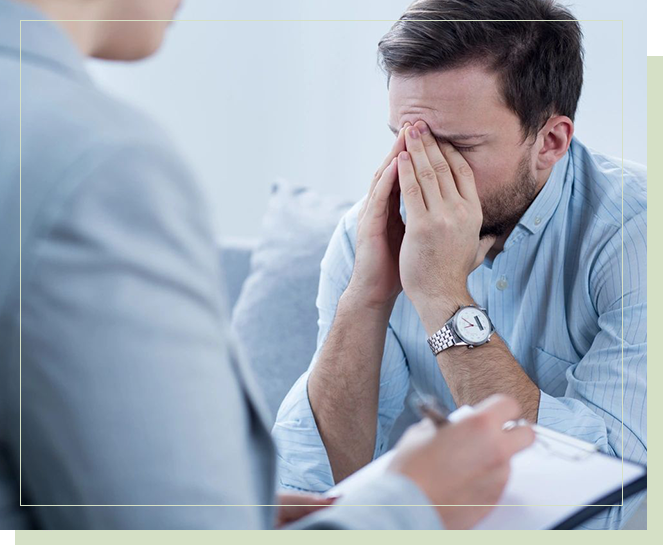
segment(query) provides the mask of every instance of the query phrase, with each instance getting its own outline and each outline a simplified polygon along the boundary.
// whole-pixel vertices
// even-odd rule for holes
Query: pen
[[[449,411],[441,407],[434,397],[427,395],[419,395],[417,401],[416,399],[415,408],[421,417],[426,417],[433,421],[434,424],[438,427],[444,426],[450,422],[447,417]]]

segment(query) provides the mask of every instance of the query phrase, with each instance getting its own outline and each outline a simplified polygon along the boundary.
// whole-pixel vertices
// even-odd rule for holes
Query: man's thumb
[[[473,270],[477,268],[484,260],[488,252],[493,246],[497,238],[493,236],[487,236],[480,239],[479,246]]]

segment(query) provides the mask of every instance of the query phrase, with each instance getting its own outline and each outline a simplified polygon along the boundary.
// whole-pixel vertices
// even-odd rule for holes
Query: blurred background
[[[165,128],[206,187],[215,206],[218,234],[244,237],[258,234],[273,182],[279,177],[354,201],[366,192],[371,176],[390,148],[393,137],[387,127],[386,81],[376,62],[376,43],[408,5],[407,0],[286,0],[255,0],[245,3],[210,0],[185,0],[176,18],[185,20],[172,24],[164,48],[155,56],[138,64],[94,61],[89,66],[100,85],[112,94],[148,112]],[[579,0],[566,3],[581,22],[585,38],[586,62],[585,83],[576,121],[576,136],[591,147],[619,158],[634,160],[646,164],[646,0]],[[249,19],[263,22],[206,22],[201,19]],[[268,22],[272,19],[309,21]],[[597,20],[618,19],[617,23]]]

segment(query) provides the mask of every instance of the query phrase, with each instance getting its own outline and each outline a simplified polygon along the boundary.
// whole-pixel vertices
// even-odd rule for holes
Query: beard
[[[489,236],[500,237],[513,229],[530,206],[537,194],[537,182],[529,168],[529,154],[525,153],[518,167],[514,183],[493,194],[483,197],[481,201],[483,221],[480,233],[480,239]]]

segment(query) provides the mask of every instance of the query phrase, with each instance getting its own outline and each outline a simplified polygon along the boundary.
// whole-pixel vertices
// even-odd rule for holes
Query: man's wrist
[[[476,304],[467,290],[438,297],[428,299],[413,303],[428,335],[431,336],[444,326],[447,321],[462,307]]]
[[[350,284],[340,298],[337,313],[345,313],[354,315],[363,319],[373,320],[382,322],[389,320],[396,298],[382,302],[372,301],[366,298],[360,289]]]

